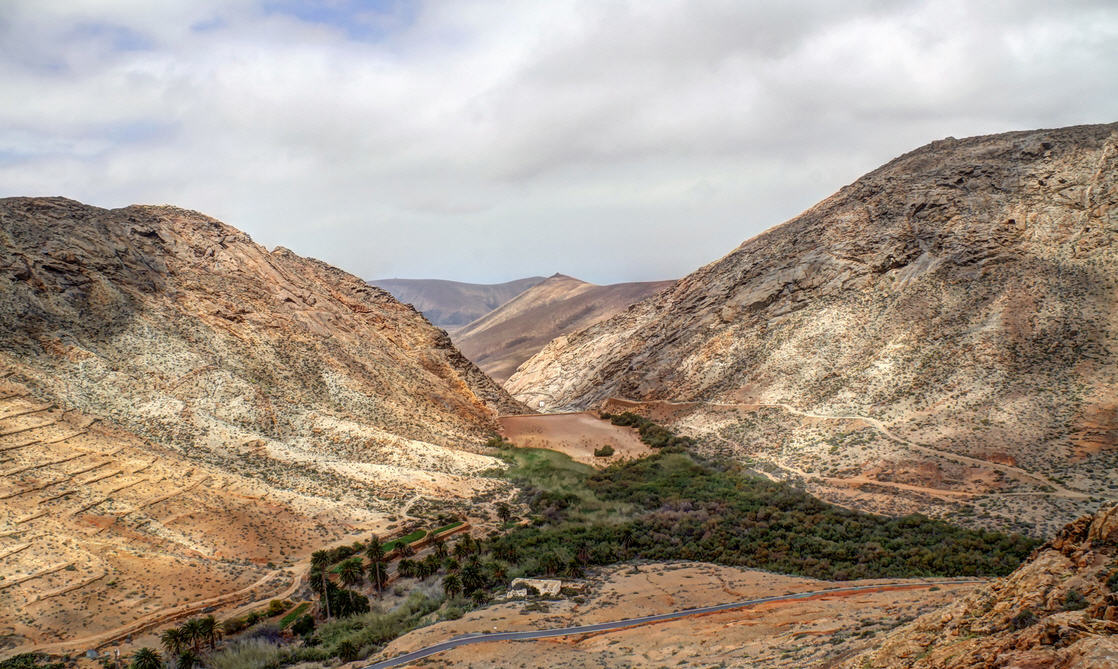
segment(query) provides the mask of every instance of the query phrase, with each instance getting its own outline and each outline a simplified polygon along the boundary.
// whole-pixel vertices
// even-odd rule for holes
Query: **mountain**
[[[502,383],[525,361],[556,337],[585,328],[624,310],[632,304],[655,294],[671,285],[672,281],[626,283],[607,285],[595,285],[561,274],[556,274],[530,288],[496,309],[453,333],[454,342],[464,354],[495,380]]]
[[[479,494],[508,487],[481,473],[501,465],[481,445],[498,427],[495,417],[523,409],[412,308],[345,272],[281,248],[270,252],[236,229],[201,214],[171,207],[134,206],[109,211],[60,198],[0,199],[0,557],[0,649],[127,631],[140,621],[175,615],[176,607],[204,608],[278,596],[299,582],[302,557],[330,543],[392,531],[403,523],[433,521],[435,509],[452,510]]]
[[[1110,506],[1067,526],[1012,574],[994,582],[944,608],[926,614],[886,636],[873,650],[848,661],[843,665],[852,669],[895,668],[946,669],[978,667],[1043,667],[1060,669],[1114,667],[1118,659],[1118,507]]]
[[[401,302],[411,304],[434,324],[442,328],[450,330],[466,325],[490,312],[531,287],[543,281],[545,277],[530,277],[499,284],[477,284],[431,279],[383,279],[369,282],[389,292]]]
[[[892,160],[789,221],[745,242],[733,252],[680,280],[672,288],[586,330],[559,337],[517,370],[505,387],[533,408],[541,401],[551,410],[594,408],[611,398],[692,403],[646,406],[688,433],[703,436],[708,448],[751,459],[770,476],[797,480],[831,501],[878,510],[956,514],[965,522],[1010,525],[1040,533],[1053,531],[1117,489],[1118,397],[1118,304],[1118,123],[937,141]]]

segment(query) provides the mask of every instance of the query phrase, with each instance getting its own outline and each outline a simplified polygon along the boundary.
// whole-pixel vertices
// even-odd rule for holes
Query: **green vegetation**
[[[303,602],[290,611],[278,622],[281,629],[285,629],[289,626],[310,607],[310,602]]]
[[[686,449],[691,447],[694,443],[690,437],[676,435],[666,428],[640,415],[630,412],[626,412],[615,415],[603,412],[601,418],[610,420],[612,424],[627,427],[635,427],[638,431],[642,442],[654,448],[667,448]]]
[[[432,530],[430,532],[431,535],[437,535],[446,532],[464,525],[464,521],[459,520]]]
[[[50,662],[46,655],[38,653],[24,653],[11,657],[6,660],[0,661],[0,669],[63,669],[66,665],[61,662]]]
[[[1064,610],[1070,611],[1083,610],[1088,606],[1088,602],[1083,594],[1077,590],[1071,589],[1066,593],[1064,603]]]
[[[422,529],[418,529],[400,538],[388,541],[383,544],[384,550],[389,552],[405,544],[410,544],[422,539],[427,535],[427,531]]]
[[[609,443],[603,446],[594,450],[593,453],[595,457],[607,457],[611,456],[615,453],[615,449]]]
[[[881,577],[1004,575],[1016,568],[1038,542],[1022,536],[964,529],[918,515],[890,518],[833,507],[788,485],[753,476],[735,464],[668,449],[640,460],[615,464],[597,473],[555,452],[507,448],[502,453],[512,466],[508,474],[524,491],[536,522],[488,542],[495,556],[508,555],[509,573],[576,575],[587,565],[603,565],[632,559],[705,561],[833,580]]]
[[[432,620],[456,619],[504,590],[513,577],[542,575],[580,577],[588,566],[613,564],[635,559],[662,560],[690,559],[828,579],[1006,574],[1018,565],[1037,543],[1022,536],[966,530],[920,516],[889,518],[832,507],[788,485],[758,477],[732,462],[701,457],[688,451],[691,441],[632,413],[610,418],[641,431],[642,439],[660,450],[648,458],[614,464],[600,471],[551,450],[517,448],[497,438],[491,444],[510,466],[500,474],[515,483],[531,513],[528,525],[512,525],[513,508],[501,501],[493,507],[507,529],[480,540],[464,532],[453,544],[432,536],[431,549],[415,556],[408,544],[461,526],[458,520],[429,531],[419,530],[383,544],[377,539],[313,553],[309,584],[320,596],[317,627],[305,603],[289,611],[278,624],[261,624],[207,658],[207,667],[232,669],[366,658],[396,637]],[[398,603],[386,610],[370,605],[369,597],[358,591],[369,581],[383,604],[389,552],[400,546],[397,574],[401,579],[390,595]],[[200,652],[189,632],[169,631],[184,654]],[[302,644],[281,641],[281,630],[289,627]],[[534,600],[527,605],[545,611],[546,604]]]

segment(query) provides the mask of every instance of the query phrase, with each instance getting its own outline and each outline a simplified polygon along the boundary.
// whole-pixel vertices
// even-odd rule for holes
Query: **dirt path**
[[[1025,479],[1050,488],[1051,492],[1029,493],[1077,499],[1087,499],[1087,494],[1069,489],[1041,475],[1020,468],[962,455],[916,443],[895,434],[881,421],[875,418],[855,414],[851,415],[840,415],[822,414],[798,409],[786,403],[757,403],[733,404],[708,401],[675,402],[664,400],[642,402],[620,398],[609,398],[620,403],[637,405],[646,404],[661,404],[671,406],[708,406],[716,408],[755,410],[759,408],[779,408],[791,414],[807,418],[827,420],[852,420],[861,421],[874,428],[885,437],[910,449],[929,455],[969,465],[997,470],[1018,479]]]

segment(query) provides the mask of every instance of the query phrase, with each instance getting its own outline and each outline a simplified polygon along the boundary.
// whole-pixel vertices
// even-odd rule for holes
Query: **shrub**
[[[1077,590],[1071,589],[1066,593],[1064,603],[1064,610],[1071,611],[1086,609],[1088,603],[1084,595]]]
[[[611,456],[615,453],[615,449],[609,443],[599,448],[596,448],[593,453],[595,457],[607,457]]]
[[[1031,626],[1037,622],[1037,617],[1030,609],[1026,608],[1011,619],[1011,625],[1014,630],[1021,630]]]
[[[302,614],[291,627],[291,632],[296,635],[301,636],[305,636],[315,630],[315,621],[313,617],[307,614]]]
[[[213,669],[267,669],[281,666],[287,658],[287,653],[280,646],[263,639],[251,639],[237,641],[210,656],[207,666]]]

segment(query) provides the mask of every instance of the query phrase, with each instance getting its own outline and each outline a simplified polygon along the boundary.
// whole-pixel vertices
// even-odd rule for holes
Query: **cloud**
[[[1118,120],[1118,84],[1105,70],[1118,59],[1118,13],[1109,2],[706,2],[559,1],[546,3],[357,1],[289,2],[10,0],[0,7],[0,195],[61,194],[103,206],[165,202],[202,210],[245,230],[262,242],[317,256],[366,277],[403,276],[495,281],[558,271],[601,282],[679,276],[722,254],[900,153],[940,137]]]

